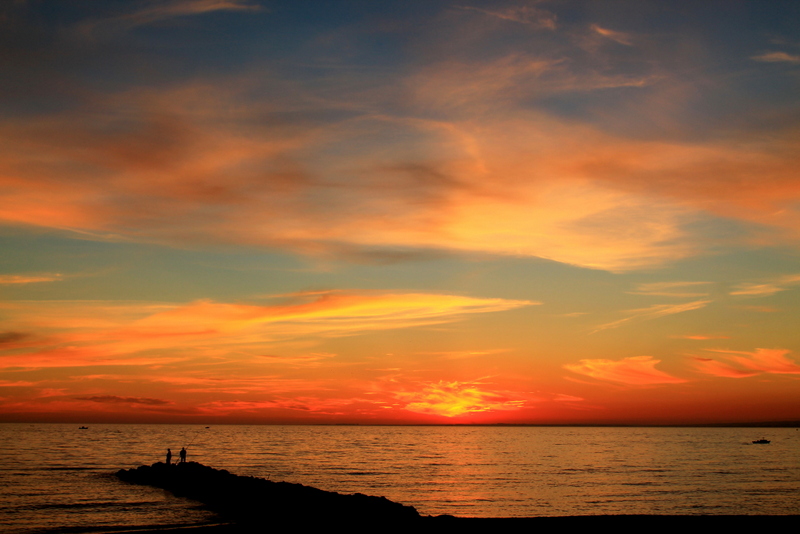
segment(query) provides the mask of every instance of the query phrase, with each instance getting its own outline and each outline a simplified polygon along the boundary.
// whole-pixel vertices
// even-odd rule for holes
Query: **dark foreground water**
[[[10,533],[58,531],[114,531],[135,526],[198,524],[214,518],[196,505],[157,489],[125,484],[110,475],[118,469],[163,461],[167,446],[176,456],[182,446],[188,446],[189,459],[239,474],[301,483],[332,491],[378,495],[413,506],[423,515],[448,514],[475,517],[518,517],[613,514],[800,514],[800,430],[787,429],[468,427],[237,426],[145,425],[92,425],[85,431],[76,425],[0,424],[0,531]],[[770,445],[752,445],[752,440],[764,437],[771,440]]]

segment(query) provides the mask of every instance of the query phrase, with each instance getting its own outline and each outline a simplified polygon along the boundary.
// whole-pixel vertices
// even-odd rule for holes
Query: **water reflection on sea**
[[[211,513],[158,489],[123,484],[109,474],[119,469],[163,461],[167,446],[176,454],[182,446],[188,446],[189,459],[239,474],[301,483],[333,491],[379,495],[416,507],[421,514],[484,517],[510,517],[615,514],[800,514],[797,496],[800,489],[800,433],[793,429],[499,427],[248,426],[136,425],[93,425],[82,431],[76,425],[0,424],[0,526],[4,532],[32,533],[51,529],[102,527],[109,531],[119,527],[198,523],[214,519]],[[772,441],[769,445],[753,445],[751,441],[764,435]]]

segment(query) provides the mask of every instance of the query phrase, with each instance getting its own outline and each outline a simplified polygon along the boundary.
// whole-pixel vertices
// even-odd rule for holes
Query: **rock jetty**
[[[225,519],[240,525],[292,524],[301,525],[361,524],[366,525],[409,523],[419,521],[421,517],[415,508],[391,501],[383,497],[368,496],[363,494],[340,494],[294,483],[276,482],[254,477],[237,475],[193,462],[170,465],[160,462],[153,465],[118,471],[115,476],[126,482],[153,486],[165,489],[177,496],[184,497],[201,502]]]
[[[252,534],[290,527],[312,528],[353,527],[357,530],[379,528],[395,530],[399,527],[412,527],[416,533],[439,532],[443,529],[482,532],[493,530],[508,532],[529,532],[536,528],[611,529],[640,530],[666,526],[670,529],[743,529],[748,530],[785,529],[786,525],[800,526],[800,515],[776,516],[753,515],[731,516],[703,515],[627,515],[543,517],[535,518],[462,518],[445,515],[433,517],[419,515],[415,508],[390,501],[384,497],[374,497],[358,493],[350,495],[326,491],[295,483],[275,482],[248,476],[239,476],[194,462],[171,465],[160,463],[116,472],[117,476],[124,481],[163,488],[178,496],[201,502],[218,514],[226,523],[191,529],[192,534]],[[159,529],[157,534],[180,533],[184,530]]]

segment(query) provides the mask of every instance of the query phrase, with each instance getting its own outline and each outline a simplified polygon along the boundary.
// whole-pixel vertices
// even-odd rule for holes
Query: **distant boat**
[[[86,426],[80,426],[79,429],[88,429],[88,427]]]
[[[752,441],[753,444],[769,444],[770,442],[771,441],[763,438],[761,439],[760,439]]]

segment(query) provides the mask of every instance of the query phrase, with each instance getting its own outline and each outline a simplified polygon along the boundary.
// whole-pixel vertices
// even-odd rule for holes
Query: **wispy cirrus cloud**
[[[622,319],[601,325],[595,328],[591,333],[596,333],[604,330],[616,328],[634,322],[651,320],[666,316],[700,309],[708,305],[712,301],[708,300],[700,300],[691,302],[678,304],[655,305],[645,308],[629,310],[629,316]]]
[[[618,138],[590,125],[566,121],[521,105],[534,92],[540,98],[573,92],[648,85],[627,75],[575,74],[556,59],[513,54],[492,62],[450,61],[420,68],[401,81],[412,117],[373,112],[372,108],[387,97],[377,89],[357,103],[342,97],[322,99],[313,89],[282,81],[242,75],[241,83],[191,83],[170,87],[135,89],[95,98],[90,109],[74,109],[23,120],[8,118],[0,128],[4,142],[0,152],[0,219],[6,223],[55,228],[92,239],[277,248],[310,255],[331,255],[349,258],[402,258],[432,252],[541,257],[584,267],[621,271],[653,266],[702,253],[707,247],[703,236],[692,229],[692,223],[712,215],[750,220],[800,235],[791,208],[775,216],[775,208],[800,195],[793,173],[795,154],[780,137],[766,152],[755,144],[703,145]],[[720,175],[740,179],[746,190],[726,187]],[[741,178],[755,173],[774,177],[766,185]],[[305,119],[286,125],[278,119],[290,111]],[[253,99],[252,92],[273,95],[268,99]],[[97,183],[105,184],[102,196],[97,193]]]
[[[4,354],[0,352],[0,367],[56,367],[122,365],[156,365],[187,359],[189,349],[195,354],[239,354],[264,362],[281,363],[280,359],[258,356],[275,341],[308,336],[346,336],[369,331],[412,327],[452,322],[474,314],[504,311],[536,304],[530,300],[486,299],[447,294],[329,291],[295,295],[290,302],[270,305],[243,304],[200,301],[182,305],[87,302],[71,302],[17,303],[0,306],[0,312],[13,313],[17,323],[27,329],[47,333],[29,343],[20,351],[18,346],[8,345]],[[295,365],[308,364],[328,356],[311,354],[312,359],[295,356],[288,361]]]
[[[655,368],[660,361],[650,356],[627,357],[620,360],[596,359],[583,359],[577,364],[568,364],[563,367],[570,371],[599,380],[638,386],[685,383],[687,380],[666,373]]]
[[[711,358],[697,357],[693,357],[694,366],[696,370],[704,374],[708,374],[713,376],[731,378],[745,378],[755,376],[760,372],[740,368]]]
[[[586,51],[566,37],[555,50],[526,43],[478,59],[468,54],[434,54],[393,74],[358,81],[355,93],[350,82],[321,84],[312,79],[293,79],[267,67],[244,68],[231,78],[183,78],[180,82],[79,91],[84,97],[29,116],[9,115],[0,127],[0,219],[5,223],[54,228],[89,239],[274,248],[302,254],[388,261],[430,254],[468,254],[539,257],[589,268],[622,271],[651,267],[702,254],[720,243],[703,224],[716,219],[740,222],[744,230],[729,238],[732,245],[796,244],[800,231],[797,139],[792,129],[774,128],[768,144],[746,130],[722,138],[689,136],[673,116],[692,107],[675,77],[646,52],[607,68],[580,61]],[[179,0],[139,4],[117,17],[129,27],[211,12],[251,12],[261,4],[240,0]],[[639,106],[634,124],[659,124],[658,135],[617,134],[604,104],[564,118],[549,104],[583,94],[587,101],[620,91]],[[458,11],[517,23],[555,25],[540,5],[526,5],[508,9],[462,6]],[[596,24],[591,33],[598,39],[631,42],[628,35]],[[527,38],[555,39],[558,32],[524,32]]]
[[[258,11],[264,8],[260,4],[249,0],[168,0],[164,1],[149,1],[129,4],[139,8],[129,12],[104,18],[85,21],[78,26],[80,33],[90,34],[100,29],[104,31],[111,29],[128,29],[155,24],[162,21],[177,18],[200,15],[223,11]]]
[[[150,398],[146,397],[124,397],[112,395],[95,395],[91,396],[75,397],[75,400],[94,402],[92,403],[111,404],[141,405],[150,406],[162,406],[172,404],[171,402],[163,399]]]
[[[22,332],[9,331],[7,332],[0,332],[0,345],[15,345],[21,342],[29,341],[32,336],[28,333]]]
[[[26,381],[20,380],[13,381],[5,380],[0,380],[0,387],[32,387],[37,385],[37,382]]]
[[[616,31],[601,27],[595,24],[591,26],[592,31],[604,37],[623,45],[632,46],[633,42],[633,39],[631,35],[623,32]]]
[[[201,412],[213,415],[223,415],[235,413],[250,413],[255,414],[273,412],[277,410],[283,410],[298,411],[310,415],[352,415],[361,412],[373,412],[379,408],[380,402],[372,399],[358,397],[338,398],[328,398],[313,396],[301,396],[283,397],[279,396],[273,399],[263,400],[246,400],[214,401],[205,403],[198,407]],[[358,411],[359,404],[362,408]]]
[[[239,371],[228,372],[221,376],[211,376],[201,365],[190,371],[186,371],[184,376],[177,377],[149,374],[140,377],[141,381],[166,384],[180,392],[210,394],[214,396],[227,395],[249,395],[261,397],[268,396],[294,394],[304,394],[335,391],[331,380],[286,377],[279,374],[264,373],[263,367],[250,367],[250,374]],[[257,376],[251,376],[254,369],[259,369]]]
[[[330,335],[342,335],[367,330],[399,328],[454,321],[461,315],[503,311],[539,303],[531,301],[500,299],[485,299],[443,294],[370,292],[363,293],[331,291],[309,295],[301,294],[297,303],[264,306],[200,301],[151,316],[139,321],[125,331],[133,336],[156,337],[179,335],[200,335],[233,332],[262,325],[282,324],[281,329],[305,334]]]
[[[651,296],[663,296],[683,298],[694,298],[708,296],[708,291],[701,291],[711,284],[710,282],[697,281],[685,282],[675,281],[677,282],[663,282],[641,283],[636,286],[636,290],[630,293]]]
[[[795,375],[800,374],[800,365],[791,360],[786,356],[792,352],[784,349],[768,349],[758,348],[754,352],[736,351],[717,349],[708,349],[708,351],[719,354],[722,361],[713,358],[695,357],[695,366],[699,372],[715,376],[733,378],[743,378],[766,374],[786,374]]]
[[[57,273],[55,274],[23,275],[16,275],[8,274],[0,275],[0,285],[11,284],[25,284],[36,283],[51,282],[63,280],[63,276]]]
[[[322,362],[338,356],[333,353],[327,353],[313,352],[313,353],[289,356],[281,356],[269,354],[258,355],[258,358],[272,364],[282,365],[299,368],[305,368],[317,366]]]
[[[528,25],[540,29],[556,30],[557,26],[557,18],[555,14],[547,10],[530,5],[513,6],[503,9],[488,9],[465,5],[458,5],[458,9],[478,12],[496,18]]]
[[[759,283],[744,283],[736,285],[730,292],[731,295],[738,296],[758,297],[763,296],[769,296],[787,290],[791,287],[800,284],[800,275],[794,274],[792,275],[786,275],[778,277],[773,280]]]
[[[800,55],[791,54],[781,51],[774,51],[772,52],[767,52],[756,56],[752,56],[751,59],[762,62],[777,63],[791,63],[795,64],[800,63]]]
[[[701,340],[729,339],[731,337],[726,335],[704,334],[689,334],[687,335],[677,335],[671,336],[678,339]]]
[[[420,354],[428,355],[445,360],[460,360],[500,354],[508,351],[508,349],[490,349],[486,350],[474,350],[454,351],[432,352],[424,352]]]

